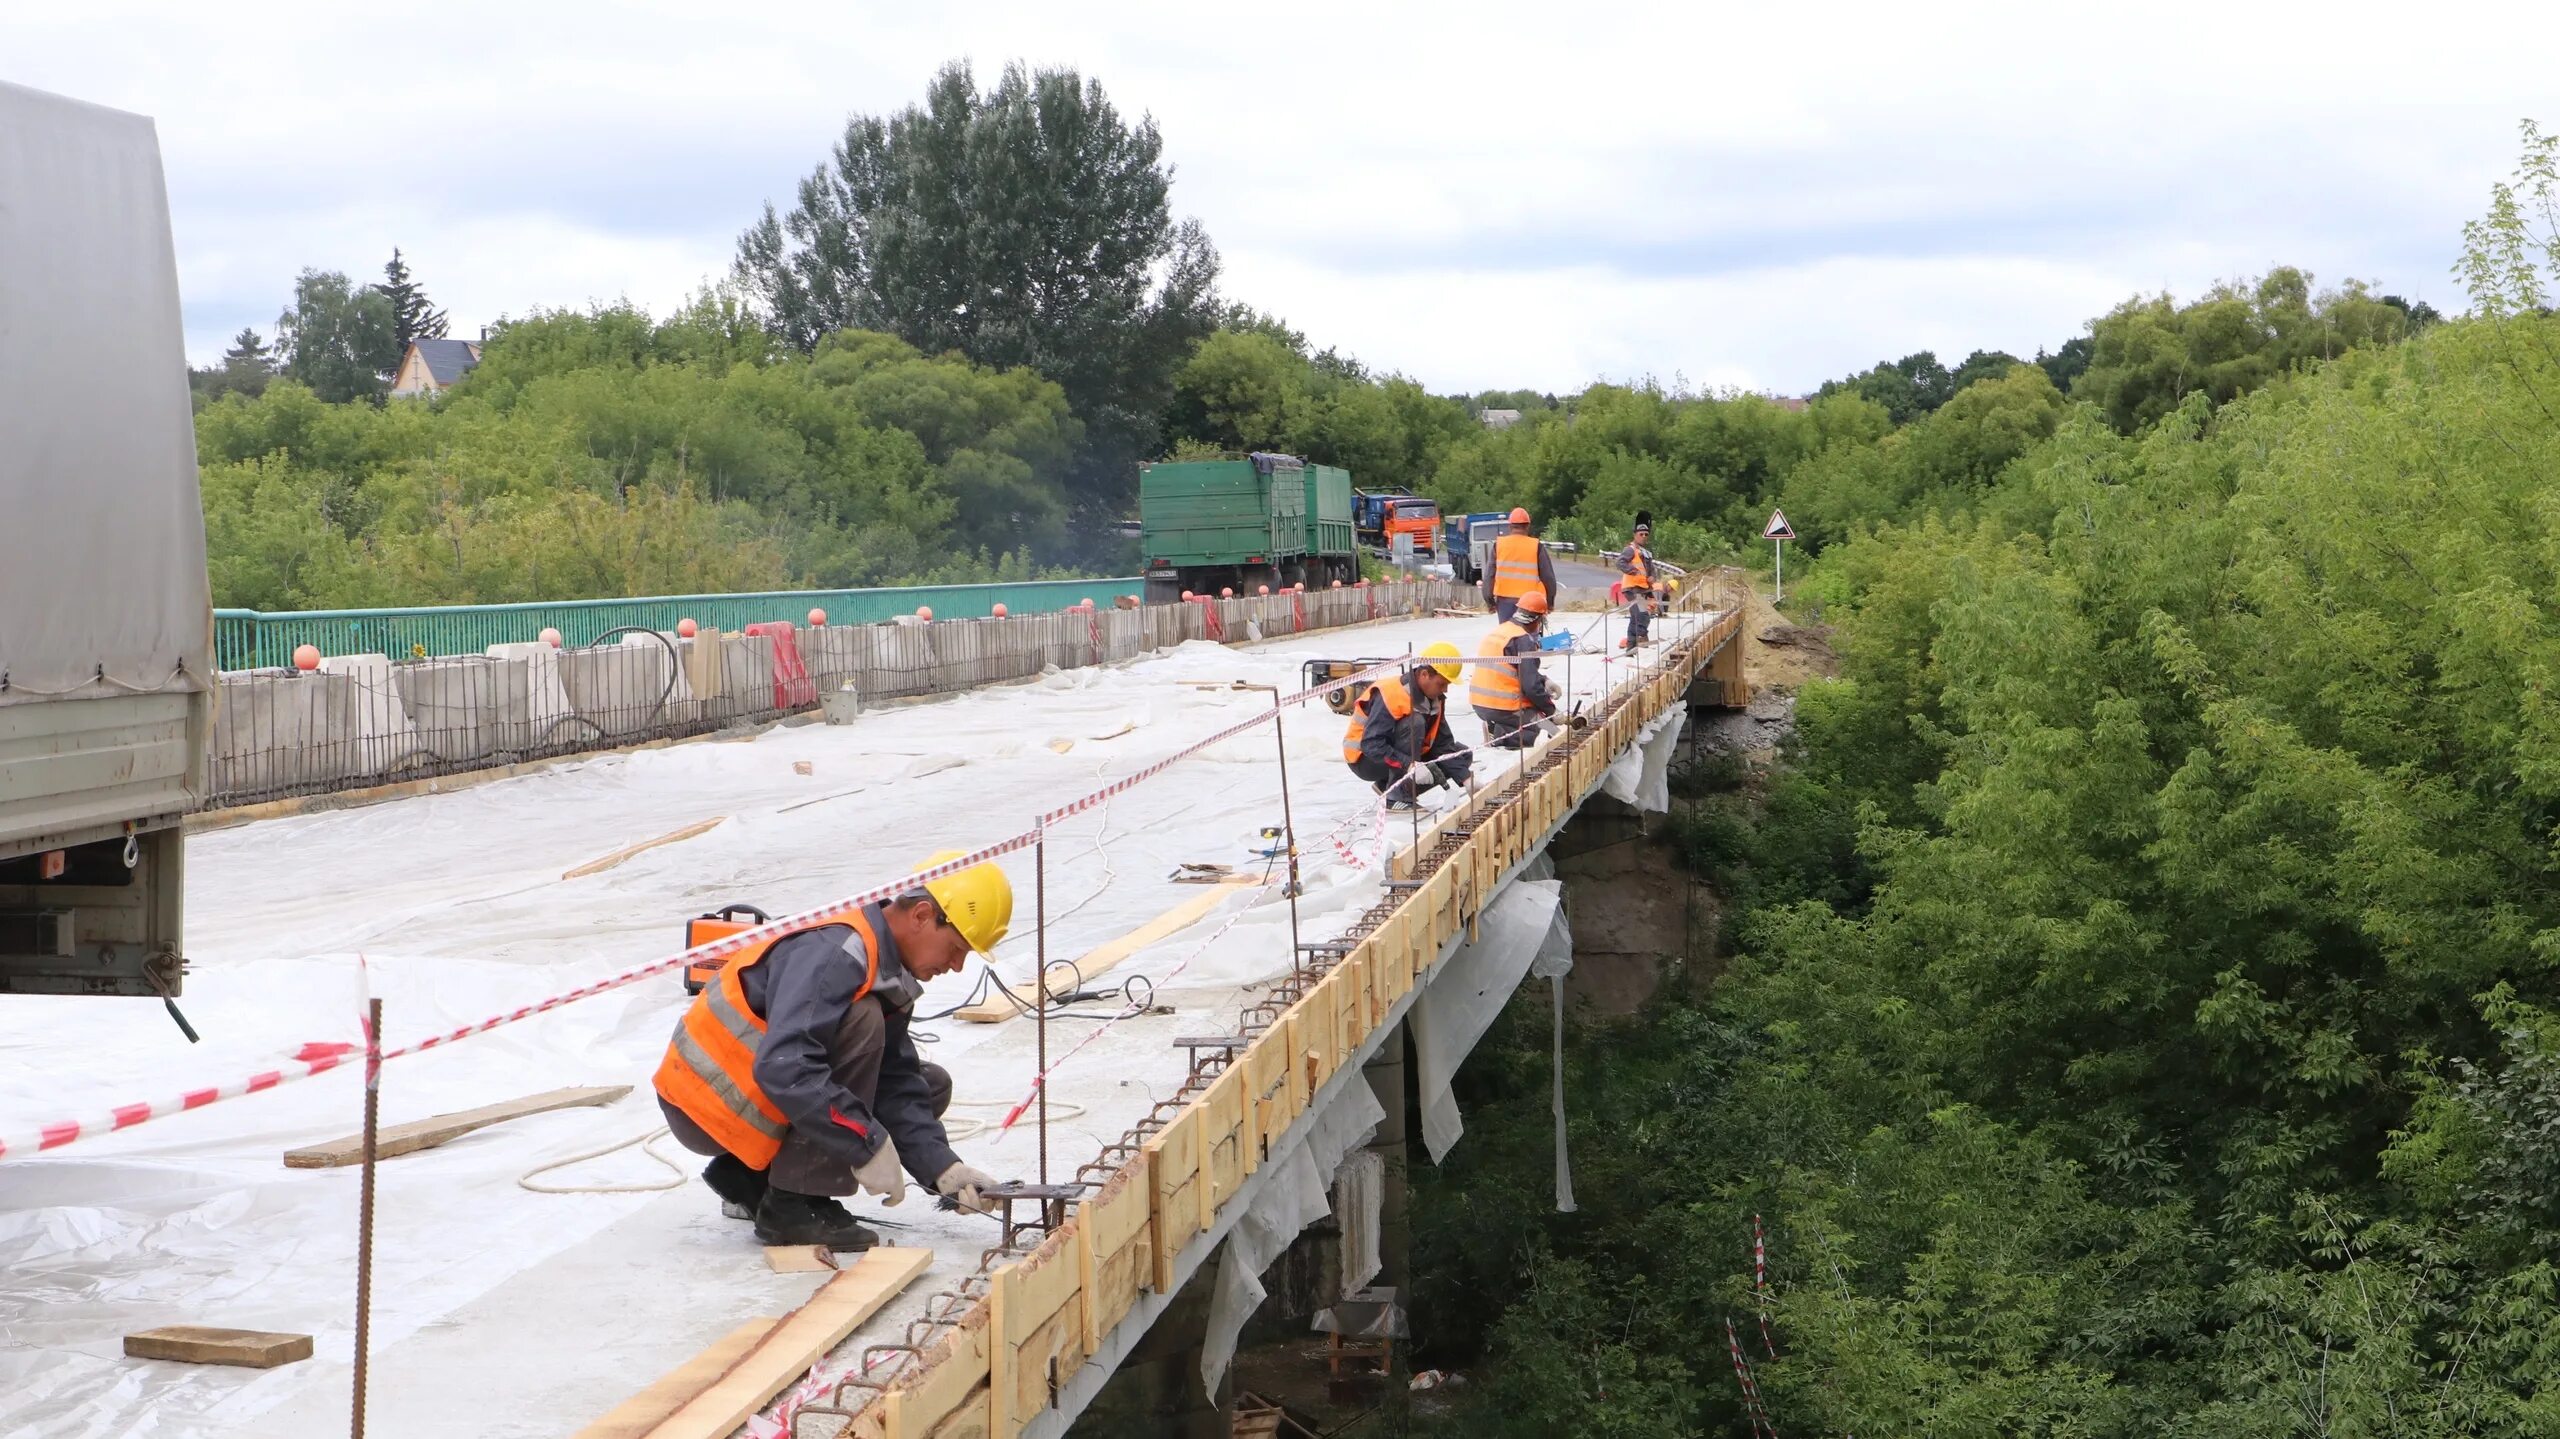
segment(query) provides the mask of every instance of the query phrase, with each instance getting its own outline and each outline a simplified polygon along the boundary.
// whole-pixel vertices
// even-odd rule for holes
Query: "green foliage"
[[[253,398],[262,392],[275,373],[274,355],[267,343],[253,328],[243,327],[218,366],[189,369],[191,396],[195,410],[201,411],[204,406],[226,394],[239,393]]]
[[[1135,462],[1159,448],[1158,426],[1177,369],[1216,320],[1216,253],[1197,223],[1172,221],[1161,139],[1152,119],[1125,120],[1098,84],[1070,70],[1011,67],[982,92],[964,62],[939,71],[922,103],[887,117],[855,115],[829,160],[804,180],[787,215],[772,208],[741,237],[735,271],[787,345],[813,352],[825,336],[848,328],[887,331],[932,354],[955,350],[981,366],[1033,369],[1060,385],[1083,428],[1071,500],[1078,516],[1093,523],[1121,517],[1135,493]]]
[[[1483,1272],[1509,1263],[1521,1299],[1424,1337],[1429,1362],[1491,1356],[1484,1399],[1454,1430],[1708,1433],[1739,1426],[1721,1325],[1749,1315],[1751,1216],[1767,1217],[1778,1354],[1751,1345],[1778,1426],[1788,1433],[2546,1435],[2560,1430],[2560,319],[2528,308],[2550,254],[2534,187],[2551,150],[2530,130],[2523,175],[2470,237],[2475,315],[2321,357],[2324,320],[2347,334],[2355,293],[2314,304],[2306,279],[2148,314],[2181,345],[2222,356],[2129,436],[2092,406],[2064,409],[2040,368],[1972,384],[1877,447],[1871,474],[1902,519],[1854,518],[1817,580],[1847,675],[1799,694],[1787,772],[1762,790],[1689,781],[1672,832],[1692,869],[1714,876],[1738,942],[1715,992],[1631,1025],[1593,1023],[1566,1056],[1580,1214],[1487,1213],[1459,1165],[1483,1163],[1506,1206],[1534,1212],[1540,1013],[1497,1033],[1506,1073],[1469,1065],[1468,1145],[1417,1207],[1417,1247]]]
[[[1175,447],[1184,453],[1281,452],[1349,469],[1363,488],[1417,488],[1428,482],[1451,443],[1476,431],[1478,423],[1461,402],[1435,397],[1401,375],[1373,379],[1362,368],[1331,353],[1309,357],[1301,338],[1277,321],[1259,317],[1241,328],[1222,328],[1204,340],[1177,374],[1164,428]]]
[[[2166,417],[2189,393],[2201,394],[2217,405],[2259,388],[2306,361],[2333,359],[2352,347],[2390,342],[2409,332],[2409,313],[2370,294],[2360,281],[2314,297],[2308,273],[2280,266],[2252,285],[2218,285],[2195,303],[2180,307],[2167,295],[2129,301],[2093,323],[2089,366],[2073,381],[2072,396],[2095,403],[2121,432],[2129,433]]]
[[[481,602],[635,594],[1034,577],[1031,547],[1054,545],[1066,506],[1065,473],[1080,432],[1059,387],[1026,370],[987,371],[950,356],[928,358],[892,336],[853,332],[825,337],[813,356],[779,356],[731,302],[710,295],[661,322],[627,306],[539,314],[499,327],[467,380],[433,404],[340,405],[290,381],[207,406],[197,423],[216,602],[262,608]]]
[[[396,333],[396,317],[391,300],[375,287],[354,287],[343,273],[305,269],[296,283],[292,304],[278,317],[276,346],[282,373],[329,402],[380,397],[401,357],[402,345]]]

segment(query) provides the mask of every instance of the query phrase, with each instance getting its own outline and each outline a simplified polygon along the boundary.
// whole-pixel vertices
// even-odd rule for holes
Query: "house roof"
[[[447,386],[457,382],[469,370],[479,363],[478,347],[468,341],[449,339],[420,339],[411,342],[438,386]]]

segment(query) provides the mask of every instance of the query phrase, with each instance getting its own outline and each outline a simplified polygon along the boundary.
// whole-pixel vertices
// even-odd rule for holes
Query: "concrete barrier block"
[[[355,772],[360,752],[355,742],[357,683],[350,675],[277,670],[230,673],[222,676],[209,763],[211,785],[218,794],[250,796],[333,782]]]
[[[360,775],[383,775],[416,761],[418,738],[393,680],[391,660],[384,654],[323,657],[321,673],[347,676],[354,688],[351,737],[355,753],[349,773]]]
[[[705,703],[705,717],[719,722],[775,712],[775,660],[773,639],[762,635],[733,634],[721,636],[721,694]]]
[[[530,666],[526,661],[458,655],[394,665],[391,676],[422,750],[443,761],[456,763],[529,749],[534,737]]]

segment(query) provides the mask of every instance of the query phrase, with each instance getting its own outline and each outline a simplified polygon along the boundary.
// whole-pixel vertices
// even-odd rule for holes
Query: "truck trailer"
[[[1317,585],[1357,579],[1357,557],[1351,517],[1351,480],[1346,470],[1306,463],[1294,456],[1258,453],[1244,458],[1154,463],[1141,468],[1140,495],[1146,602],[1177,602],[1185,591],[1214,594],[1228,587],[1247,594],[1266,584],[1275,589],[1302,582]]]
[[[151,120],[0,82],[0,500],[9,522],[0,526],[0,992],[174,998],[183,987],[183,816],[201,800],[214,690],[212,617],[173,243],[156,132]]]

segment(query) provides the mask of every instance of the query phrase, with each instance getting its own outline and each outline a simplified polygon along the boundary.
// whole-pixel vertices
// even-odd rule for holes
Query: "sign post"
[[[1773,508],[1772,514],[1764,529],[1763,538],[1774,542],[1776,546],[1776,579],[1774,604],[1783,604],[1783,549],[1785,541],[1796,538],[1781,509]]]

